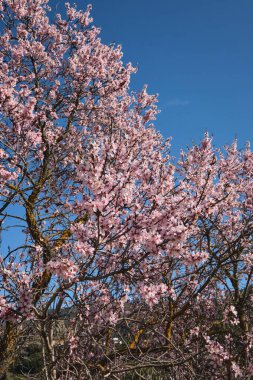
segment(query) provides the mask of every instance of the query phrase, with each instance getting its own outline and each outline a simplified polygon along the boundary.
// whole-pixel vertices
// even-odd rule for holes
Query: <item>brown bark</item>
[[[16,348],[18,336],[18,328],[14,324],[10,322],[6,322],[5,329],[5,330],[1,338],[0,362],[0,379],[5,379],[7,374],[8,370],[15,360]]]

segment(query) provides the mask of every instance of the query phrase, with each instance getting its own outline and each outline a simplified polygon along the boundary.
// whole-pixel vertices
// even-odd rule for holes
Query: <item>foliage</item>
[[[31,343],[26,346],[26,347],[22,349],[22,353],[18,358],[18,359],[12,368],[12,372],[18,374],[34,374],[39,373],[42,369],[43,364],[42,349],[41,345],[37,343]]]

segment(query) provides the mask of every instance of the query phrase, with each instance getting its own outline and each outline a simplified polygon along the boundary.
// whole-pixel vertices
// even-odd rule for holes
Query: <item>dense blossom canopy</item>
[[[252,245],[253,177],[253,155],[248,144],[244,151],[238,151],[236,142],[222,150],[213,147],[211,138],[206,135],[200,145],[183,152],[177,164],[169,156],[170,141],[165,141],[152,124],[157,114],[156,97],[147,93],[147,86],[138,95],[129,91],[130,77],[136,70],[130,64],[123,65],[121,46],[106,45],[101,42],[98,28],[92,25],[91,6],[82,12],[66,3],[66,16],[57,15],[53,23],[49,18],[48,0],[0,0],[1,31],[0,42],[0,200],[2,239],[13,236],[9,249],[2,249],[0,263],[0,302],[1,332],[0,375],[4,375],[20,353],[20,347],[29,330],[40,337],[44,355],[43,369],[38,379],[120,379],[126,371],[145,378],[181,379],[249,379],[253,376],[252,355],[252,285],[253,263]],[[69,310],[69,327],[56,334],[57,326]]]

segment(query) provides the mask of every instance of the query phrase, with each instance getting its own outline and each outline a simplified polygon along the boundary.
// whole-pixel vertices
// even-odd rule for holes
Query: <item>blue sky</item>
[[[90,0],[93,7],[92,15],[96,25],[102,28],[102,40],[107,43],[113,42],[122,44],[125,62],[130,61],[139,68],[132,81],[133,89],[141,89],[143,84],[148,84],[150,93],[159,93],[159,105],[161,112],[155,126],[165,137],[173,136],[173,154],[177,155],[180,148],[199,141],[206,130],[214,135],[214,142],[216,146],[227,144],[237,137],[242,147],[246,140],[252,140],[253,124],[253,5],[253,0],[143,0]],[[88,2],[80,0],[76,1],[78,8],[85,8]],[[50,1],[55,5],[59,1]]]
[[[246,140],[252,140],[253,124],[253,15],[253,0],[157,0],[156,2],[149,0],[92,0],[93,10],[92,14],[96,25],[102,28],[102,40],[106,43],[122,43],[125,62],[131,62],[139,68],[138,73],[133,78],[133,89],[140,90],[144,84],[148,84],[150,93],[159,93],[159,106],[162,111],[156,122],[156,127],[166,137],[172,136],[172,154],[177,157],[180,149],[199,141],[207,130],[213,135],[216,147],[231,143],[236,136],[239,141],[239,145],[243,146]],[[62,10],[63,0],[50,0],[53,9],[58,3],[58,12]],[[75,0],[79,8],[86,8],[87,2],[83,0]],[[3,245],[5,248],[12,241],[7,237]],[[16,235],[15,239],[19,239],[22,235]]]

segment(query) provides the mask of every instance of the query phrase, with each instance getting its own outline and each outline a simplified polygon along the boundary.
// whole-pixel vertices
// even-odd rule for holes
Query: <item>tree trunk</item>
[[[7,374],[8,370],[13,363],[15,359],[16,346],[18,334],[17,328],[14,324],[10,322],[6,322],[5,329],[5,330],[1,339],[0,363],[0,380],[5,379],[7,378]]]

